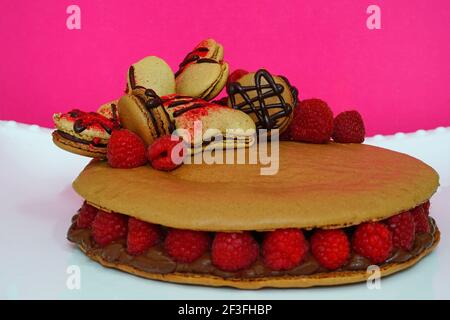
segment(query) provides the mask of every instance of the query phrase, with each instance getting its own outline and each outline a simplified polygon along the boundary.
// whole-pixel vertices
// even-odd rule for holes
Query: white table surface
[[[49,129],[19,124],[13,122],[0,121],[0,220],[0,299],[7,299],[400,299],[435,299],[450,298],[450,199],[450,128],[440,128],[430,131],[420,131],[410,134],[397,134],[393,136],[377,136],[367,139],[366,143],[380,146],[410,154],[428,163],[438,171],[441,177],[441,186],[432,199],[431,215],[435,217],[441,230],[442,238],[437,250],[415,266],[396,275],[382,279],[380,290],[369,290],[365,283],[335,287],[303,289],[269,289],[246,291],[228,288],[215,288],[167,283],[143,279],[111,269],[104,268],[86,257],[66,240],[66,233],[72,216],[83,201],[71,188],[71,182],[87,163],[88,159],[64,152],[53,145]],[[79,266],[81,273],[81,289],[72,291],[66,287],[67,268],[72,265]]]

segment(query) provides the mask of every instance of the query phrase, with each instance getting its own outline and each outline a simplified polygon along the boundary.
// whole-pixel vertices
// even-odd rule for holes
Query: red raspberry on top
[[[133,132],[126,129],[122,129],[118,130],[114,130],[112,133],[107,146],[107,160],[111,167],[116,168],[132,168],[144,165],[146,162],[146,149],[143,140]]]
[[[415,225],[415,234],[422,233],[426,233],[430,232],[430,227],[428,215],[427,215],[423,206],[424,205],[421,205],[411,210]]]
[[[85,201],[82,206],[79,210],[78,213],[78,217],[76,222],[78,228],[90,228],[93,221],[98,211],[96,208],[90,205]]]
[[[347,262],[350,255],[350,244],[346,233],[341,229],[336,229],[332,230],[317,230],[311,238],[311,249],[312,253],[320,265],[330,270],[334,270],[341,267]]]
[[[92,232],[93,238],[97,244],[101,246],[105,246],[109,244],[115,240],[125,237],[127,230],[127,217],[123,215],[116,213],[110,213],[100,210],[99,210],[92,224]]]
[[[289,270],[297,266],[304,258],[308,250],[308,245],[302,231],[298,229],[279,229],[272,232],[266,233],[262,245],[263,261],[266,266],[273,270]]]
[[[196,231],[175,229],[171,229],[166,236],[164,245],[167,252],[172,258],[178,262],[187,263],[193,262],[202,256],[202,255],[208,251],[210,240],[209,236],[206,232]]]
[[[128,220],[127,248],[128,253],[132,255],[138,255],[144,253],[148,249],[157,243],[160,238],[160,231],[159,227],[153,224],[130,217]]]
[[[384,262],[391,254],[393,245],[392,234],[388,227],[382,223],[378,222],[367,222],[369,223],[364,223],[358,226],[353,234],[352,243],[353,250],[357,253],[369,259],[372,263],[376,264]]]
[[[427,216],[428,214],[429,216],[430,202],[429,200],[427,201],[426,202],[422,204],[422,206]]]
[[[330,139],[333,129],[333,114],[327,103],[319,99],[310,99],[301,101],[294,111],[293,119],[289,128],[292,140],[313,143],[327,143]]]
[[[414,219],[410,211],[406,211],[389,218],[386,222],[387,225],[392,232],[393,238],[393,243],[394,247],[399,248],[406,250],[411,250],[414,243],[415,235],[415,226]]]
[[[245,269],[249,267],[254,263],[258,256],[259,252],[258,244],[249,232],[235,233],[231,233],[217,232],[212,244],[211,257],[213,264],[220,269],[226,271],[236,271]]]
[[[334,127],[332,136],[334,141],[340,143],[362,143],[365,138],[365,128],[363,120],[359,112],[353,110],[351,111],[346,111],[338,114],[334,120]]]
[[[184,154],[184,150],[185,149],[181,148],[183,143],[181,140],[173,141],[172,142],[171,135],[166,135],[155,140],[152,145],[149,146],[147,154],[148,159],[154,169],[159,170],[165,171],[169,171],[173,170],[182,164],[182,159]],[[179,159],[172,158],[173,155],[179,158]],[[178,154],[175,154],[178,148],[179,152]]]

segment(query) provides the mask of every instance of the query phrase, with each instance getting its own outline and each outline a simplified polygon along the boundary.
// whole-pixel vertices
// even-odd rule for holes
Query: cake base
[[[78,246],[88,257],[106,267],[117,269],[134,275],[149,279],[178,283],[219,287],[224,286],[242,289],[258,289],[266,287],[279,288],[304,288],[318,286],[330,286],[348,284],[367,281],[369,275],[365,270],[355,271],[342,271],[322,272],[308,275],[294,276],[273,276],[257,278],[225,278],[213,275],[175,272],[166,274],[147,272],[126,264],[109,262],[104,259],[100,255],[88,250],[82,243],[77,243]],[[434,250],[440,240],[440,232],[436,225],[432,245],[416,256],[404,262],[387,263],[380,266],[380,271],[381,277],[383,277],[399,272],[412,266]]]

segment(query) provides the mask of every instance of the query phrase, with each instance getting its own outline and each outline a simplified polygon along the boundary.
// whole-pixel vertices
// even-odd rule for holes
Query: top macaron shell
[[[56,113],[53,117],[54,122],[56,129],[77,138],[88,141],[91,141],[97,138],[101,144],[107,144],[109,140],[110,135],[105,129],[95,123],[79,133],[75,132],[74,127],[75,119],[71,117],[68,113]]]
[[[210,100],[217,96],[224,87],[228,78],[229,68],[227,63],[194,63],[186,67],[176,80],[177,84],[177,94],[201,98],[206,100]]]
[[[149,56],[133,64],[129,69],[127,76],[127,93],[138,87],[141,87],[154,90],[159,96],[169,95],[175,93],[175,78],[172,70],[166,62],[160,58],[155,56]]]
[[[213,39],[207,39],[202,41],[195,47],[193,51],[188,54],[185,59],[180,65],[180,69],[176,75],[176,86],[177,94],[201,98],[207,100],[211,100],[219,94],[225,85],[229,74],[229,68],[227,63],[223,62],[224,53],[223,46],[218,43]]]

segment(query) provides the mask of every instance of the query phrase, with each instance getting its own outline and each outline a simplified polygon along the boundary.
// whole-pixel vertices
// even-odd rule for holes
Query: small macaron
[[[120,126],[115,120],[109,119],[95,112],[85,112],[75,109],[65,113],[58,113],[54,114],[53,118],[56,129],[52,134],[54,143],[59,147],[67,151],[84,156],[100,159],[106,158],[106,148],[111,134],[113,130]]]
[[[129,93],[133,90],[140,87],[147,89],[151,89],[160,96],[168,95],[175,93],[175,78],[172,70],[166,62],[160,58],[155,56],[149,56],[131,65],[128,71],[127,78],[127,88],[126,93]]]
[[[178,95],[192,96],[206,100],[210,100],[217,96],[224,87],[228,78],[229,68],[227,63],[223,61],[223,47],[213,39],[208,39],[201,42],[188,54],[180,65],[176,74],[176,91]]]
[[[143,139],[146,144],[149,145],[157,138],[171,133],[175,128],[172,120],[169,114],[163,106],[161,98],[152,89],[137,88],[120,98],[118,104],[121,126],[134,132]]]
[[[234,109],[240,110],[248,114],[254,121],[257,129],[264,129],[268,130],[267,134],[270,135],[272,129],[278,129],[280,134],[286,130],[290,123],[293,117],[293,110],[297,103],[297,97],[298,93],[297,89],[290,84],[287,78],[280,76],[273,76],[266,70],[260,69],[256,72],[248,73],[239,78],[238,81],[229,83],[227,87],[228,99],[228,105]]]
[[[170,116],[174,121],[175,127],[178,135],[182,137],[187,146],[187,150],[188,154],[194,154],[206,150],[212,150],[218,148],[241,148],[250,147],[256,140],[255,129],[255,125],[251,117],[243,112],[224,106],[208,102],[202,99],[183,96],[170,96],[166,97],[162,97],[163,104]],[[201,122],[201,128],[198,126]]]

